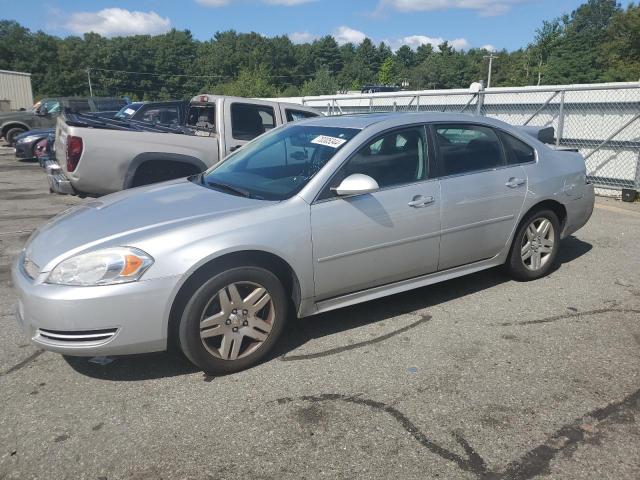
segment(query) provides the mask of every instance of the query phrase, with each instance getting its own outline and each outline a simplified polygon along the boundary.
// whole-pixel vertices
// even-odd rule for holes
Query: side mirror
[[[372,178],[363,174],[352,174],[345,178],[338,187],[332,189],[340,196],[357,195],[371,193],[377,191],[379,187],[378,183]]]

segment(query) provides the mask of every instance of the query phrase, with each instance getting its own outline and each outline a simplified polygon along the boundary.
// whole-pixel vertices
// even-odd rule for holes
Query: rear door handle
[[[415,208],[421,208],[429,205],[435,202],[435,200],[433,196],[428,196],[416,195],[408,204],[408,206]]]
[[[516,188],[525,184],[527,180],[521,178],[511,177],[505,184],[507,187],[512,188]]]

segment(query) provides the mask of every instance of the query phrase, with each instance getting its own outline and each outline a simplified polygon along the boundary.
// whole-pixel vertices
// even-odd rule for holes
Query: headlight
[[[153,257],[138,249],[130,247],[119,247],[106,249],[74,256],[61,262],[52,270],[45,283],[54,284],[80,286],[109,285],[137,281],[153,263]]]

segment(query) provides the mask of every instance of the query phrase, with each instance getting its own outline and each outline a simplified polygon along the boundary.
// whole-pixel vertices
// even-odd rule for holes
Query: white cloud
[[[229,5],[231,0],[196,0],[196,4],[197,3],[204,6],[213,7],[220,7],[224,6]]]
[[[477,10],[481,15],[488,16],[492,16],[504,14],[515,4],[522,3],[528,0],[380,0],[379,9],[386,7],[390,7],[403,12],[428,11],[454,9],[462,9]]]
[[[289,39],[294,43],[299,44],[304,43],[308,43],[312,42],[318,38],[318,36],[306,31],[303,32],[295,32],[288,34]]]
[[[264,0],[264,2],[270,4],[274,5],[293,6],[309,3],[316,1],[317,0]]]
[[[480,48],[489,52],[496,52],[496,50],[497,50],[495,46],[490,44],[487,44],[480,47]]]
[[[142,34],[158,34],[163,33],[169,30],[171,23],[168,17],[163,18],[153,11],[147,12],[134,11],[118,8],[108,8],[95,12],[80,12],[72,13],[65,26],[69,31],[79,34],[89,32],[94,32],[107,37]]]
[[[272,5],[289,6],[295,6],[307,3],[314,2],[318,0],[262,0],[262,2],[268,4]],[[195,0],[198,4],[209,7],[221,7],[230,5],[232,2],[236,2],[236,0]]]
[[[358,30],[356,30],[346,26],[341,26],[333,32],[333,36],[338,44],[341,45],[348,43],[352,43],[356,45],[360,44],[367,36],[366,34]]]
[[[421,45],[431,44],[437,52],[438,46],[447,41],[449,45],[458,50],[465,50],[471,47],[467,39],[461,38],[447,40],[441,37],[431,37],[423,35],[413,35],[384,41],[393,49],[396,50],[403,45],[406,45],[415,50]]]

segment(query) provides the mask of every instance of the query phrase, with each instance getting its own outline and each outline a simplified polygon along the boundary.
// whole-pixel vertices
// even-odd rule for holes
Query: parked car
[[[49,182],[52,189],[59,193],[98,196],[130,188],[200,173],[252,139],[281,124],[301,118],[320,115],[317,111],[300,105],[252,99],[211,95],[200,95],[191,99],[185,126],[163,122],[175,115],[181,118],[180,107],[173,111],[150,104],[143,105],[136,113],[145,112],[140,122],[101,121],[81,115],[62,115],[58,121],[56,144],[56,162],[47,166]],[[147,122],[155,115],[160,121],[154,123]]]
[[[590,218],[594,204],[594,188],[586,179],[585,159],[575,152],[555,151],[519,129],[494,119],[456,114],[400,113],[312,118],[271,130],[202,174],[111,195],[66,211],[32,235],[13,267],[12,280],[18,292],[18,321],[31,341],[40,348],[70,355],[112,355],[158,351],[177,344],[189,359],[208,373],[227,373],[246,368],[264,358],[282,334],[290,311],[301,318],[502,265],[518,280],[532,280],[548,275],[556,259],[562,239],[580,229]]]
[[[37,158],[36,153],[36,148],[39,142],[47,138],[51,133],[55,134],[55,129],[48,128],[50,129],[36,129],[25,132],[15,137],[14,144],[16,157],[22,159],[30,159]]]
[[[104,97],[92,97],[88,98],[78,97],[61,97],[59,98],[46,98],[41,101],[38,109],[30,111],[17,111],[0,114],[0,135],[12,147],[16,138],[20,134],[36,128],[50,128],[55,127],[58,115],[64,110],[70,110],[76,112],[117,112],[120,108],[128,103],[127,99]]]

